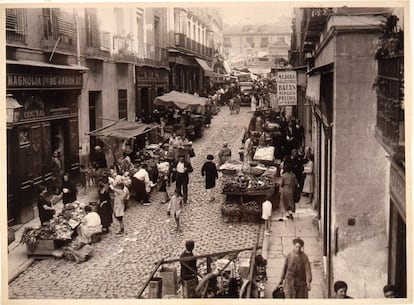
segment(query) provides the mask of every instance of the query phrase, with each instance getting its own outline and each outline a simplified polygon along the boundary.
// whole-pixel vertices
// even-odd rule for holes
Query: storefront
[[[203,78],[203,70],[200,66],[195,60],[193,56],[185,55],[178,52],[170,52],[169,58],[170,66],[170,77],[169,81],[170,91],[186,92],[191,94],[202,89],[204,85]]]
[[[83,86],[83,66],[73,66],[44,64],[39,62],[29,65],[23,64],[18,61],[7,61],[7,89],[8,99],[23,106],[14,110],[20,113],[12,122],[8,122],[7,130],[8,192],[8,220],[10,224],[24,223],[34,218],[34,211],[33,207],[37,196],[37,189],[42,183],[50,188],[52,184],[51,161],[52,152],[56,150],[60,152],[63,170],[76,177],[79,167],[78,112],[77,99]]]
[[[154,109],[153,102],[156,97],[162,95],[168,91],[168,70],[164,68],[140,67],[136,66],[136,88],[137,92],[136,97],[136,113],[138,117],[145,116],[152,113]]]

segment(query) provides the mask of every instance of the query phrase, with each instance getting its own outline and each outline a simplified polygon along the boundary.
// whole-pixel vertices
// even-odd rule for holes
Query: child
[[[178,231],[180,227],[180,223],[179,218],[183,204],[183,200],[178,191],[175,191],[174,195],[171,198],[168,205],[168,210],[167,214],[174,218],[177,226],[176,228],[177,230]]]
[[[160,184],[159,192],[162,193],[163,193],[163,201],[160,203],[164,204],[168,202],[169,198],[168,199],[167,189],[167,185],[169,174],[169,162],[163,161],[157,164],[159,174]]]
[[[124,190],[124,186],[125,187],[123,183],[118,183],[115,188],[113,185],[108,186],[115,192],[114,205],[113,209],[114,217],[118,220],[120,227],[120,231],[116,234],[123,234],[124,232],[124,226],[123,219],[125,208],[125,199],[127,194]]]
[[[266,201],[263,202],[262,207],[262,219],[266,220],[265,221],[265,235],[270,235],[271,230],[271,226],[272,208],[272,204],[270,200],[271,199],[271,195],[269,192],[266,196]]]

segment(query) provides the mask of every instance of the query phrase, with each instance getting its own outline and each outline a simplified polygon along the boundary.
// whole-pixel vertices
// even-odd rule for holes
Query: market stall
[[[221,212],[223,217],[226,222],[232,222],[245,221],[256,222],[261,221],[262,210],[261,205],[265,199],[267,194],[277,195],[278,188],[275,182],[276,178],[276,168],[268,168],[263,165],[256,162],[251,162],[243,164],[237,164],[237,160],[224,163],[220,168],[224,175],[223,188],[223,192],[226,196],[226,199],[222,206]]]
[[[85,215],[84,208],[83,210],[84,204],[76,202],[65,205],[62,212],[54,216],[50,221],[39,227],[26,227],[22,236],[20,242],[26,245],[27,256],[43,257],[52,256],[62,258],[64,254],[63,248],[69,245],[77,237],[77,228]],[[93,241],[97,241],[99,239],[94,236]]]
[[[195,96],[190,94],[172,91],[171,92],[155,98],[154,105],[158,107],[171,108],[176,110],[177,114],[174,122],[172,121],[168,122],[164,129],[167,134],[174,132],[191,140],[202,137],[203,128],[209,121],[211,119],[206,112],[206,108],[210,102],[207,98]]]

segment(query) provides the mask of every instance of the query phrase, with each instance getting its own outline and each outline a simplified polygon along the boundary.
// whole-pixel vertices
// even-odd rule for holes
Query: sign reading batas
[[[83,75],[34,75],[12,74],[7,74],[7,88],[82,88],[83,84]]]
[[[276,79],[277,80],[277,84],[278,106],[292,106],[297,105],[297,86],[296,71],[278,71]]]

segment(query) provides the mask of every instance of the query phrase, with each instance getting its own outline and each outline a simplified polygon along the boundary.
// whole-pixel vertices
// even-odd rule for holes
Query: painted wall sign
[[[63,88],[67,87],[74,88],[82,88],[83,84],[83,75],[33,75],[11,74],[7,74],[7,88]]]
[[[292,106],[297,105],[297,86],[296,71],[278,71],[276,78],[277,84],[278,106]]]

